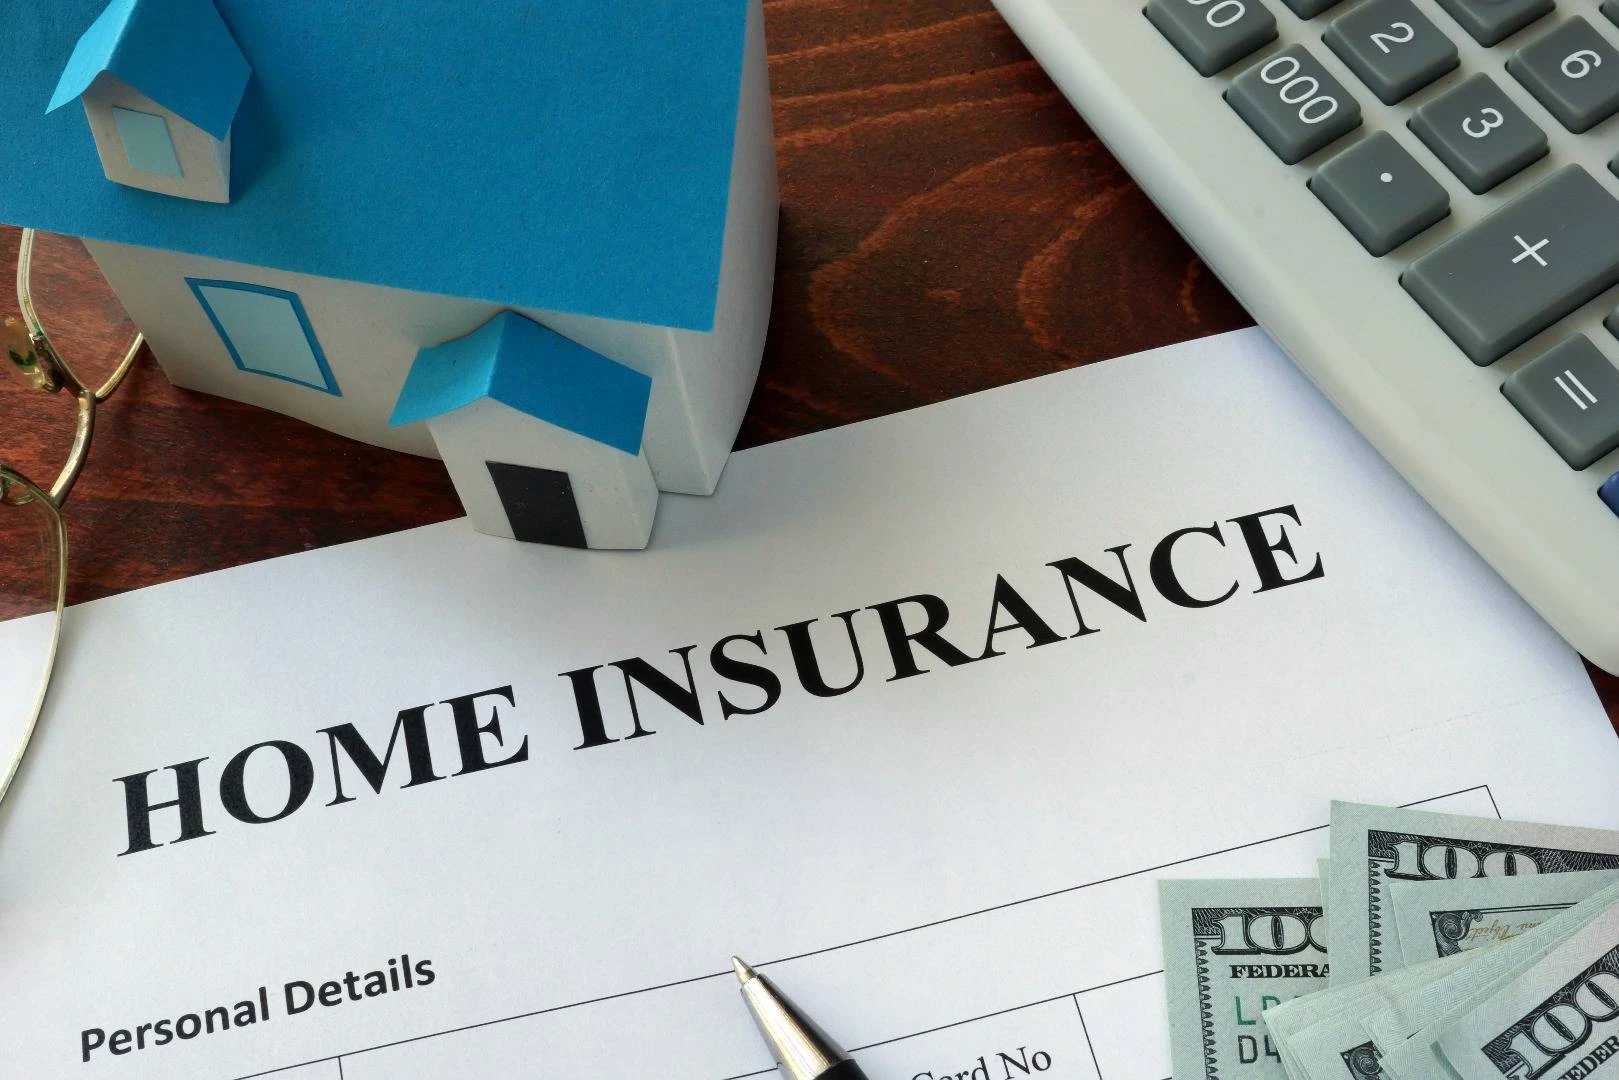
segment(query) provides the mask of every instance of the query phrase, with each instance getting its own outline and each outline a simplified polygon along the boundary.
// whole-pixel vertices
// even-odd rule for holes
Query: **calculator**
[[[1325,395],[1490,564],[1574,646],[1600,667],[1619,674],[1619,171],[1619,0],[1007,0],[994,0],[1002,15],[1095,131],[1223,282]]]

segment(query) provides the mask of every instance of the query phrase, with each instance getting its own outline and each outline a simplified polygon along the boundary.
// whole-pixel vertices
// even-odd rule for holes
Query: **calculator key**
[[[1526,89],[1569,130],[1580,134],[1619,110],[1619,54],[1603,35],[1578,15],[1515,52],[1505,66]]]
[[[1599,491],[1599,496],[1604,502],[1615,514],[1619,516],[1619,473],[1615,473],[1602,486]]]
[[[1374,257],[1383,255],[1444,218],[1449,214],[1449,199],[1444,189],[1386,132],[1377,132],[1333,157],[1321,167],[1308,186]]]
[[[1395,104],[1458,66],[1458,49],[1410,0],[1368,0],[1333,20],[1322,37],[1326,45],[1386,104]]]
[[[1599,10],[1612,22],[1616,25],[1619,25],[1619,0],[1603,0]]]
[[[1583,335],[1576,335],[1520,369],[1506,380],[1501,389],[1507,398],[1573,469],[1584,469],[1619,445],[1619,370]]]
[[[1232,107],[1285,163],[1292,164],[1322,148],[1358,127],[1362,119],[1359,105],[1342,86],[1303,46],[1291,45],[1236,77],[1225,95]]]
[[[1275,18],[1259,0],[1148,0],[1144,14],[1200,74],[1208,77],[1246,57],[1277,37]]]
[[[1619,203],[1579,165],[1568,165],[1497,211],[1413,262],[1401,278],[1401,284],[1474,362],[1486,366],[1619,281]]]
[[[1481,45],[1488,46],[1493,45],[1554,10],[1553,0],[1438,0],[1439,4]]]
[[[1342,0],[1284,0],[1287,6],[1297,15],[1302,18],[1312,18],[1324,12],[1337,5]]]
[[[1548,138],[1486,74],[1476,74],[1419,108],[1408,123],[1413,131],[1475,194],[1483,194],[1548,153]]]

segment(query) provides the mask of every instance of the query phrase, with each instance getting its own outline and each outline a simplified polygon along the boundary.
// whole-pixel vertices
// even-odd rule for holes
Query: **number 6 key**
[[[1576,16],[1515,52],[1506,63],[1507,70],[1571,132],[1582,133],[1619,110],[1619,52],[1582,17]]]
[[[1227,102],[1286,164],[1294,164],[1354,130],[1361,124],[1361,108],[1345,89],[1303,46],[1294,44],[1245,71],[1234,80],[1226,94]]]

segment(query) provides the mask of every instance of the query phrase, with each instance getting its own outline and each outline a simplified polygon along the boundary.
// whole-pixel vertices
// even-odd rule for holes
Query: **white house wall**
[[[645,454],[631,455],[545,423],[492,400],[486,399],[428,421],[462,502],[479,531],[512,539],[513,531],[487,465],[490,461],[556,470],[568,473],[589,548],[639,549],[645,547],[650,536],[659,494]]]
[[[88,240],[87,246],[171,380],[178,385],[276,410],[354,439],[425,456],[439,456],[425,424],[388,429],[386,425],[417,350],[469,334],[505,306],[278,271],[178,253]],[[715,330],[702,333],[533,309],[516,310],[599,353],[653,377],[653,388],[644,436],[644,451],[660,489],[711,494],[739,428],[757,376],[771,300],[778,202],[762,18],[757,0],[750,11]],[[187,277],[247,283],[298,295],[342,396],[239,370],[188,285]]]
[[[682,382],[654,387],[654,402],[660,394],[684,393],[699,453],[698,472],[661,484],[664,490],[711,495],[733,445],[757,378],[771,311],[778,229],[779,199],[764,27],[760,3],[756,0],[750,5],[718,302],[713,332],[668,331]],[[682,410],[671,406],[664,411],[675,416]]]
[[[82,97],[82,104],[107,177],[114,182],[167,195],[217,203],[230,201],[230,132],[223,142],[108,73],[101,73]],[[164,118],[182,173],[180,178],[135,170],[129,163],[125,147],[113,113],[114,106]]]
[[[426,456],[439,456],[424,424],[389,429],[387,423],[418,350],[467,335],[506,307],[498,305],[282,272],[194,256],[88,241],[88,248],[171,380],[178,385],[272,409],[361,441]],[[339,396],[239,369],[185,279],[190,278],[250,283],[298,295],[339,390]],[[666,328],[516,309],[572,339],[661,382],[676,360]],[[659,417],[653,409],[644,435],[649,454],[681,462],[698,458],[681,417]]]
[[[386,424],[418,348],[466,334],[496,310],[492,305],[396,291],[157,250],[89,241],[86,245],[169,378],[178,385],[286,413],[351,438],[426,456],[438,456],[424,424],[390,430]],[[225,345],[185,279],[189,278],[248,283],[282,290],[298,295],[342,396],[238,369]]]

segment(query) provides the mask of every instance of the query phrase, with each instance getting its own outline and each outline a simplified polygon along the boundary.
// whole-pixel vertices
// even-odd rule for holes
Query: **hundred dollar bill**
[[[1619,907],[1611,907],[1529,968],[1497,988],[1489,997],[1452,1022],[1436,1042],[1446,1062],[1463,1080],[1583,1080],[1586,1076],[1606,1080],[1619,1076]]]
[[[1515,938],[1619,880],[1619,869],[1515,877],[1390,883],[1389,896],[1397,925],[1401,954],[1401,966],[1453,955]]]
[[[1282,1080],[1287,1074],[1261,1022],[1262,1012],[1291,998],[1325,987],[1329,975],[1319,881],[1307,879],[1213,880],[1171,880],[1158,883],[1174,1076],[1179,1080]]]
[[[1518,976],[1619,903],[1619,885],[1611,886],[1553,917],[1535,930],[1496,946],[1461,954],[1464,964],[1449,975],[1413,993],[1392,996],[1390,1004],[1365,1022],[1382,1054],[1385,1075],[1398,1080],[1416,1080],[1455,1075],[1438,1062],[1432,1045],[1450,1025]],[[1360,984],[1375,986],[1383,977]]]
[[[1375,975],[1398,963],[1403,954],[1388,891],[1393,882],[1544,874],[1619,868],[1619,833],[1334,802],[1332,811],[1330,880],[1325,904],[1334,911],[1330,926],[1334,984],[1340,985]]]
[[[1381,1077],[1381,1054],[1366,1032],[1361,1018],[1353,1013],[1342,1013],[1305,1030],[1288,1047],[1297,1065],[1297,1080],[1374,1080]]]
[[[1297,1080],[1350,1080],[1379,1077],[1381,1053],[1365,1025],[1365,1018],[1384,1007],[1388,1001],[1421,990],[1472,959],[1468,956],[1458,956],[1411,967],[1374,979],[1322,991],[1281,1004],[1264,1013],[1266,1026],[1290,1076]]]
[[[1364,988],[1369,983],[1363,982],[1337,990],[1325,989],[1284,1002],[1265,1011],[1263,1018],[1273,1046],[1281,1058],[1288,1076],[1294,1080],[1302,1080],[1310,1075],[1296,1050],[1305,1034],[1333,1020],[1359,1004],[1359,998],[1370,996]]]
[[[1304,1033],[1333,1018],[1356,1004],[1356,999],[1367,996],[1367,981],[1337,990],[1325,989],[1284,1002],[1265,1011],[1263,1018],[1274,1047],[1282,1059],[1289,1077],[1299,1080],[1309,1075],[1294,1049]]]

